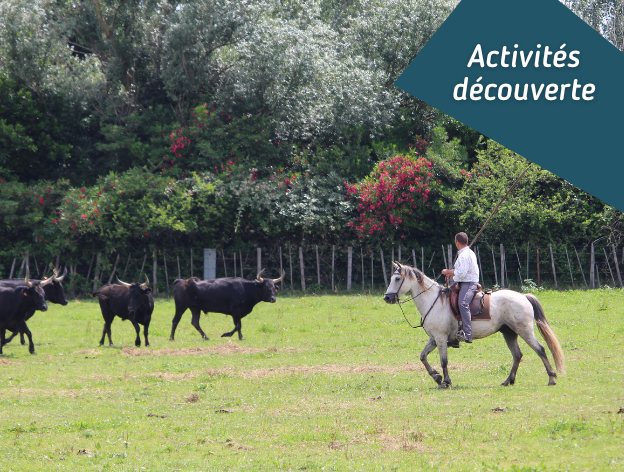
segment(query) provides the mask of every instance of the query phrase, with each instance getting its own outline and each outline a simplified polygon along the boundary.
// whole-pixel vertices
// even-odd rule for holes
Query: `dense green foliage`
[[[362,242],[371,248],[400,238],[419,245],[436,244],[463,229],[473,235],[523,166],[521,158],[393,86],[394,81],[453,9],[452,0],[412,0],[403,2],[302,0],[285,2],[276,0],[156,1],[86,0],[82,2],[6,0],[0,8],[0,110],[0,252],[11,258],[26,251],[85,261],[96,247],[110,254],[122,246],[145,249],[199,245],[234,249],[254,245],[267,247],[285,241],[328,244]],[[534,168],[493,222],[486,238],[514,243],[560,241],[581,244],[604,234],[619,235],[619,214],[547,172]],[[599,29],[602,23],[595,21],[607,8],[590,2],[569,2],[571,7]],[[428,169],[422,182],[407,168],[419,162]],[[619,30],[615,15],[603,33],[608,36]]]

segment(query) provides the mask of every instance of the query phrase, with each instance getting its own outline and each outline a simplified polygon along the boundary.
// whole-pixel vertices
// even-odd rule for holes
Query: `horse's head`
[[[384,295],[384,300],[388,303],[394,304],[398,302],[401,297],[411,289],[411,283],[405,283],[408,277],[407,271],[408,267],[397,262],[393,262],[393,266],[394,270],[391,277],[390,283]]]

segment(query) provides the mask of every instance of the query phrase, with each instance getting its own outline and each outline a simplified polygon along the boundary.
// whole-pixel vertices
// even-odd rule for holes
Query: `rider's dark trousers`
[[[478,284],[471,282],[459,282],[460,287],[459,296],[459,308],[462,320],[463,330],[466,336],[472,338],[471,318],[470,309],[470,304],[474,297],[475,292],[478,290]]]

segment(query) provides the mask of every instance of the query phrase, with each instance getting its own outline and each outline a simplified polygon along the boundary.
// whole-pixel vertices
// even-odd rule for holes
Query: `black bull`
[[[111,325],[116,315],[123,320],[131,320],[136,332],[135,346],[139,347],[141,345],[140,334],[140,324],[144,326],[144,330],[145,346],[149,346],[148,333],[154,307],[154,303],[150,288],[148,287],[149,279],[143,284],[135,283],[131,284],[117,280],[123,285],[106,285],[95,292],[92,295],[98,298],[104,322],[104,326],[102,336],[100,341],[100,345],[104,344],[105,336],[108,335],[109,344],[113,346],[111,335]]]
[[[57,304],[64,306],[68,304],[62,283],[63,280],[66,275],[66,271],[61,277],[57,277],[56,270],[51,278],[51,282],[45,282],[43,286],[45,300]],[[17,334],[19,332],[21,344],[25,345],[24,334],[28,335],[29,341],[29,351],[34,354],[34,345],[32,341],[32,337],[26,323],[24,323],[25,330],[23,331],[13,331],[12,335],[5,340],[2,344],[8,344]],[[5,279],[0,281],[0,285],[3,285],[16,287],[24,284],[24,281],[20,279]],[[29,320],[34,314],[36,310],[32,309],[26,313],[24,322],[25,321]],[[30,282],[36,285],[42,281],[35,279],[31,279]]]
[[[5,335],[7,329],[14,332],[26,332],[30,343],[29,348],[31,353],[34,353],[34,347],[31,334],[25,322],[26,314],[34,310],[46,311],[48,308],[44,298],[44,286],[50,283],[51,279],[37,283],[33,283],[26,277],[24,281],[19,285],[0,285],[0,354],[2,354],[2,345],[5,344]]]
[[[279,279],[263,279],[260,272],[255,280],[251,281],[236,277],[207,280],[201,280],[197,278],[181,279],[176,279],[174,283],[174,298],[176,310],[172,323],[170,341],[174,340],[175,331],[182,316],[186,310],[190,309],[192,316],[191,324],[195,327],[204,339],[209,339],[199,325],[200,313],[214,312],[232,316],[234,324],[234,330],[225,333],[220,337],[231,337],[236,331],[240,340],[244,340],[241,330],[241,320],[252,311],[255,305],[262,301],[272,303],[276,301],[275,293],[278,289],[276,284],[284,279],[284,272]]]

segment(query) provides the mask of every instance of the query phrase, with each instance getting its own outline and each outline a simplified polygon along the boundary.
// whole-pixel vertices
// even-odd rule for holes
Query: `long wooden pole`
[[[284,273],[283,268],[282,248],[280,245],[279,250],[280,269],[280,278],[283,273]],[[283,278],[282,281],[280,283],[280,288],[283,292],[283,283],[284,285]]]
[[[595,289],[595,254],[594,245],[592,242],[591,246],[590,263],[590,285],[591,289]]]
[[[293,273],[292,254],[291,248],[292,246],[290,242],[289,243],[289,254],[290,274],[290,287],[292,292],[294,290],[293,281]]]
[[[336,291],[335,290],[335,245],[333,245],[332,248],[332,265],[331,278],[331,282],[332,292]]]
[[[352,286],[352,282],[353,256],[353,247],[348,247],[348,262],[347,283],[347,290],[351,290]]]
[[[227,272],[226,260],[225,256],[224,251],[225,250],[221,249],[223,262],[224,267],[224,271],[225,277],[228,277]]]
[[[120,259],[120,254],[118,253],[116,258],[112,272],[107,283],[107,284],[111,284],[115,273],[117,268],[118,263]]]
[[[498,285],[498,278],[496,266],[496,262],[494,253],[493,248],[493,246],[491,246],[491,250],[493,261],[494,272],[495,278],[495,284]]]
[[[540,271],[540,267],[539,250],[539,246],[536,250],[537,258],[537,284],[539,288],[541,286]]]
[[[319,256],[318,245],[315,245],[316,254],[317,276],[317,283],[320,288],[321,283],[320,266],[320,260]]]
[[[611,266],[608,260],[608,256],[606,252],[606,250],[603,246],[603,250],[605,257],[605,259],[607,263],[614,286],[615,286],[615,281],[612,269],[611,270]]]
[[[500,253],[501,273],[501,288],[505,288],[505,256],[504,247],[502,243],[500,243]]]
[[[169,292],[168,272],[167,268],[166,257],[166,251],[167,250],[163,249],[163,259],[165,275],[166,280],[167,292]]]
[[[361,246],[361,257],[362,273],[361,277],[362,281],[362,289],[364,292],[365,286],[365,282],[364,263],[363,249]]]

